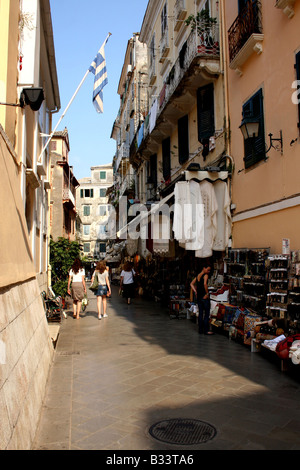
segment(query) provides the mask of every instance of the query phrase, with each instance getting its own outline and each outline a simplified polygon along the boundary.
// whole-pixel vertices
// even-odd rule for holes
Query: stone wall
[[[0,289],[0,339],[1,343],[0,364],[0,404],[1,414],[0,437],[0,450],[30,450],[35,435],[54,349],[49,334],[49,330],[40,293],[36,279],[35,278],[22,283]]]

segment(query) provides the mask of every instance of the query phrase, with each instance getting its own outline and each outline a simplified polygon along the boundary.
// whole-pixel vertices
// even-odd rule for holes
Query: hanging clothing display
[[[189,194],[191,207],[190,211],[192,212],[191,217],[192,217],[191,224],[191,229],[190,240],[187,240],[185,244],[185,250],[199,250],[203,247],[204,241],[204,207],[202,198],[200,185],[195,181],[189,181]]]
[[[192,230],[192,215],[190,197],[189,182],[184,181],[176,183],[174,191],[174,221],[173,225],[174,237],[177,240],[181,243],[185,244],[186,241],[190,239],[191,234]]]
[[[199,250],[194,251],[197,258],[207,258],[212,256],[213,252],[213,244],[216,236],[217,230],[217,212],[218,206],[217,201],[212,183],[204,180],[200,184],[202,199],[204,206],[204,242],[203,247]]]
[[[217,180],[213,185],[218,207],[217,212],[217,230],[213,244],[213,250],[218,251],[223,251],[227,248],[229,239],[231,234],[231,230],[232,224],[230,206],[230,199],[228,187],[227,182]]]
[[[170,221],[169,217],[165,215],[160,214],[156,215],[152,218],[152,225],[153,247],[153,252],[159,254],[165,254],[169,252],[170,230]]]

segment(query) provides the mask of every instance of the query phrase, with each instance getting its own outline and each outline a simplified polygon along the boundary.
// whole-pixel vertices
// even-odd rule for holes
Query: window
[[[80,192],[80,197],[83,198],[91,198],[95,197],[93,195],[93,189],[81,189]]]
[[[298,103],[298,128],[300,128],[300,101],[299,97],[300,81],[300,53],[299,51],[296,55],[296,62],[295,67],[296,71],[296,75],[298,83],[297,91]]]
[[[83,225],[83,231],[84,235],[89,235],[90,233],[90,225]]]
[[[162,10],[161,17],[161,36],[165,36],[164,35],[167,29],[167,3],[165,3]]]
[[[148,182],[152,184],[156,189],[157,185],[157,154],[154,154],[150,156],[150,160],[148,163]]]
[[[106,216],[107,212],[107,210],[106,205],[100,205],[99,208],[99,215],[102,216]]]
[[[100,171],[100,180],[102,180],[106,179],[106,171]]]
[[[105,197],[106,195],[106,188],[100,188],[100,197]]]
[[[84,253],[86,253],[90,252],[90,243],[84,243],[83,246]]]
[[[165,181],[169,179],[171,176],[171,162],[170,143],[170,138],[168,138],[162,141],[162,156],[163,172],[163,176]]]
[[[214,105],[214,86],[211,82],[209,85],[202,87],[197,90],[197,106],[198,128],[198,139],[200,142],[204,139],[207,139],[214,135],[215,131]]]
[[[150,55],[150,68],[154,67],[155,59],[155,34],[154,34],[151,41],[149,53]]]
[[[85,216],[89,216],[90,214],[90,206],[83,206],[83,215]]]
[[[184,116],[178,120],[178,139],[179,163],[182,164],[188,160],[189,156],[189,132],[188,119],[188,115]]]
[[[106,253],[106,244],[104,243],[100,243],[100,253]]]
[[[243,106],[243,117],[250,117],[259,120],[259,132],[258,137],[248,139],[244,141],[244,156],[245,168],[248,168],[257,162],[265,159],[266,155],[264,123],[263,96],[261,88],[257,93],[250,98]]]

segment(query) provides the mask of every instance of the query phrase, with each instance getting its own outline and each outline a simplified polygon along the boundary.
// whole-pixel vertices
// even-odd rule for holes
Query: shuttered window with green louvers
[[[256,93],[243,105],[243,118],[251,118],[256,119],[259,123],[259,127],[258,136],[253,138],[245,139],[244,142],[244,156],[245,168],[248,168],[258,162],[266,158],[265,132],[264,125],[264,118],[263,97],[262,88]]]
[[[208,139],[215,134],[215,123],[214,100],[214,87],[213,83],[202,87],[197,90],[197,106],[198,128],[198,139],[200,143],[204,139]]]

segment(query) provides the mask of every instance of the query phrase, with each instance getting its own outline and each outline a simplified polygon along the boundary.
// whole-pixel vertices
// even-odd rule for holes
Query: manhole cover
[[[171,444],[184,445],[192,445],[204,443],[214,438],[216,434],[216,429],[211,425],[203,421],[191,419],[171,419],[161,421],[151,426],[149,432],[152,437],[160,441]]]

